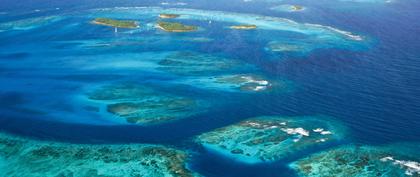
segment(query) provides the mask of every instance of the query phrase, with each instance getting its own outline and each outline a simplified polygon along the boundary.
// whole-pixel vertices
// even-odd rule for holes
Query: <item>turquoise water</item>
[[[420,123],[419,56],[419,3],[415,1],[363,1],[337,0],[307,1],[237,0],[227,3],[223,1],[100,1],[78,1],[66,2],[45,0],[14,2],[6,0],[0,7],[0,176],[230,176],[419,176]],[[196,26],[197,30],[186,32],[169,32],[158,27],[161,21]],[[136,21],[137,28],[124,28],[94,23],[96,18]],[[177,18],[161,18],[159,14],[178,14]],[[236,29],[242,25],[256,25],[249,29]]]

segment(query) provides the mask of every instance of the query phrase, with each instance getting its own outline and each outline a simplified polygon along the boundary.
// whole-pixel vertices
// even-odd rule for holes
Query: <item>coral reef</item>
[[[0,133],[0,176],[41,177],[84,177],[115,176],[126,177],[137,176],[176,177],[188,177],[199,176],[187,168],[188,155],[182,151],[162,146],[154,145],[130,144],[132,145],[102,145],[72,144],[30,140],[3,133]]]
[[[204,75],[216,72],[218,73],[222,72],[231,71],[237,69],[246,67],[248,65],[241,64],[241,62],[231,59],[216,56],[212,55],[185,51],[187,52],[177,52],[167,56],[162,60],[158,64],[160,65],[159,69],[165,71],[181,75]]]
[[[417,151],[417,157],[408,151],[404,151],[402,146],[386,147],[364,146],[349,145],[321,152],[299,160],[291,164],[290,167],[298,171],[300,176],[311,177],[328,177],[332,176],[339,177],[346,177],[350,176],[357,177],[368,177],[381,176],[385,177],[420,176],[420,160]],[[416,150],[420,147],[418,144]]]
[[[237,159],[241,161],[252,163],[268,161],[274,161],[285,157],[289,155],[318,144],[335,141],[342,139],[344,133],[341,125],[336,122],[318,116],[312,117],[259,117],[246,120],[233,125],[217,129],[211,132],[205,133],[197,137],[196,141],[208,149],[213,150]]]
[[[194,99],[168,94],[154,90],[154,89],[140,85],[131,83],[126,83],[122,84],[108,85],[88,93],[88,98],[93,101],[99,102],[107,105],[107,112],[116,115],[121,118],[124,118],[127,122],[145,125],[161,123],[191,116],[201,111],[204,107],[200,102]]]

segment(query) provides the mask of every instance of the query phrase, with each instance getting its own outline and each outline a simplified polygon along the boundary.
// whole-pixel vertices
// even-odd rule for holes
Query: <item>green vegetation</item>
[[[126,20],[118,20],[106,18],[95,18],[97,19],[93,20],[93,23],[96,24],[102,25],[115,27],[122,28],[135,28],[139,27],[138,23],[136,21]]]
[[[186,25],[180,23],[174,22],[164,22],[160,21],[162,22],[158,22],[157,27],[165,31],[170,32],[185,32],[196,31],[198,28],[199,27]]]

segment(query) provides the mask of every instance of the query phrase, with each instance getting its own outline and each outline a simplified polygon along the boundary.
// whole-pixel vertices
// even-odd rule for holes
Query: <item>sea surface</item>
[[[1,0],[0,7],[0,131],[39,140],[84,144],[119,144],[140,143],[166,145],[191,152],[191,170],[208,177],[286,177],[298,175],[287,165],[296,160],[337,145],[352,144],[378,146],[400,143],[420,143],[420,0],[371,1],[311,0],[234,0],[228,1],[182,0],[172,1],[138,0],[76,0],[70,1],[48,0]],[[254,117],[267,116],[300,117],[318,115],[327,116],[346,127],[346,135],[341,141],[322,147],[311,148],[273,162],[263,163],[244,163],[219,153],[207,150],[194,141],[198,135]],[[93,111],[86,107],[101,103],[86,101],[86,94],[101,86],[127,82],[145,85],[162,93],[204,101],[190,115],[171,121],[148,125],[132,124],[106,112],[102,104],[99,111]],[[232,60],[241,64],[239,70],[215,71],[197,68],[166,70],[156,66],[157,60],[179,52],[186,52],[190,54],[216,61]],[[208,78],[221,72],[257,75],[268,81],[272,87],[259,91],[234,90],[216,85],[208,85]],[[154,28],[154,23],[161,12],[182,14],[179,21],[201,27],[197,32],[170,33]],[[139,20],[140,29],[118,29],[93,24],[89,22],[98,17]],[[302,11],[284,11],[273,8],[285,4],[296,4],[305,7]],[[257,24],[257,30],[234,30],[227,27],[244,23]],[[287,44],[298,48],[292,51],[274,51],[273,44]],[[187,69],[197,69],[199,74],[191,74]],[[420,146],[414,146],[414,150],[420,151]],[[211,63],[203,67],[215,67]]]

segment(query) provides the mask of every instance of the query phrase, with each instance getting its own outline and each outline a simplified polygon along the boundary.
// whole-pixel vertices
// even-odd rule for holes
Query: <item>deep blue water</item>
[[[164,82],[167,78],[151,73],[147,74],[121,70],[91,71],[79,72],[86,77],[77,81],[66,80],[62,77],[71,75],[73,71],[59,64],[46,66],[42,63],[58,57],[66,57],[70,60],[79,55],[94,56],[101,50],[68,50],[66,45],[58,46],[47,41],[57,41],[93,39],[107,30],[89,29],[83,33],[68,31],[56,31],[42,27],[15,35],[11,33],[0,33],[0,129],[22,135],[43,139],[79,143],[149,143],[166,144],[195,151],[191,165],[194,170],[206,176],[294,176],[293,171],[289,170],[285,164],[299,157],[294,157],[270,164],[250,165],[232,161],[227,158],[206,151],[192,142],[192,138],[201,133],[232,124],[247,118],[264,115],[298,116],[305,115],[326,115],[334,117],[348,127],[349,135],[344,143],[355,143],[379,145],[400,142],[420,142],[420,41],[420,1],[410,0],[397,0],[391,3],[357,3],[328,0],[319,1],[303,0],[297,3],[309,8],[305,11],[296,13],[276,12],[266,9],[281,2],[254,1],[246,3],[239,0],[229,2],[219,0],[215,1],[183,1],[189,4],[177,8],[186,8],[247,13],[287,18],[299,22],[326,25],[366,36],[369,40],[369,46],[359,50],[348,50],[341,48],[316,49],[304,55],[294,55],[274,56],[262,50],[265,44],[248,39],[259,34],[263,39],[268,34],[256,33],[224,36],[226,31],[216,26],[209,26],[207,36],[220,36],[210,45],[197,45],[185,43],[175,45],[169,40],[168,45],[148,44],[144,47],[118,47],[100,54],[106,55],[121,52],[137,52],[179,50],[191,50],[207,53],[221,53],[230,57],[241,60],[259,67],[262,73],[273,79],[287,79],[294,83],[293,91],[244,94],[202,90],[185,86],[167,87]],[[77,92],[82,86],[97,82],[102,83],[122,77],[128,79],[139,79],[159,85],[160,89],[191,96],[208,98],[214,105],[207,113],[169,123],[144,127],[133,125],[109,124],[93,116],[83,121],[90,114],[82,113],[72,123],[73,115],[79,114],[78,110],[62,100],[67,100],[68,93]],[[72,14],[95,8],[126,6],[160,6],[160,1],[86,1],[78,0],[69,2],[45,0],[18,1],[2,0],[0,12],[7,12],[0,16],[0,22],[52,14]],[[19,106],[26,103],[39,104],[48,104],[54,114],[50,115],[24,112]],[[32,35],[50,30],[52,35]],[[65,48],[57,52],[52,49]],[[310,152],[303,152],[299,156],[303,156]],[[128,34],[119,34],[121,38]]]

